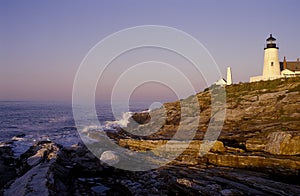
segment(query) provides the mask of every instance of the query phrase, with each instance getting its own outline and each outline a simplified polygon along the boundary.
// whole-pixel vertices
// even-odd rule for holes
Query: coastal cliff
[[[199,151],[204,135],[211,120],[212,107],[211,109],[212,91],[218,91],[220,87],[215,86],[187,99],[171,103],[164,104],[164,108],[154,110],[149,113],[137,113],[132,116],[131,123],[134,120],[140,123],[138,126],[128,124],[133,130],[151,130],[153,125],[150,120],[163,112],[166,114],[165,122],[157,132],[144,136],[138,137],[123,131],[124,137],[119,139],[119,145],[138,151],[155,150],[171,139],[178,130],[179,126],[185,128],[188,134],[192,122],[181,120],[182,116],[181,111],[185,111],[185,114],[191,115],[184,119],[195,116],[199,114],[200,118],[195,135],[188,148],[176,159],[181,163],[195,165],[202,163],[207,163],[218,166],[223,166],[235,168],[245,168],[285,176],[291,175],[299,177],[300,163],[300,78],[289,78],[270,81],[264,81],[252,83],[244,83],[226,86],[226,115],[223,127],[217,141],[211,150],[203,156],[199,156]],[[174,150],[180,151],[180,144]],[[198,101],[199,105],[194,101]]]
[[[218,122],[217,116],[212,115],[211,100],[220,98],[213,95],[212,91],[219,91],[219,87],[213,87],[183,100],[171,103],[165,103],[163,108],[155,109],[150,112],[134,113],[128,126],[135,134],[143,131],[144,135],[139,136],[125,132],[126,128],[107,133],[113,140],[121,146],[136,151],[150,151],[158,155],[165,153],[157,147],[167,144],[170,139],[174,141],[168,150],[173,153],[184,151],[175,160],[157,169],[140,172],[125,171],[112,167],[101,161],[81,143],[75,144],[69,147],[65,147],[50,141],[39,141],[18,157],[14,157],[12,148],[13,140],[0,145],[0,195],[164,195],[235,195],[300,195],[299,173],[300,169],[300,77],[270,81],[230,85],[226,87],[226,116],[223,127],[218,138],[207,153],[200,155],[199,150],[203,144],[203,139],[210,121]],[[189,134],[192,129],[196,132],[188,147],[184,146],[185,140],[179,140]],[[200,115],[200,122],[196,124],[191,120]],[[153,127],[161,123],[161,127],[155,133]],[[181,135],[174,136],[179,128],[183,129]],[[165,114],[162,119],[160,114]],[[185,116],[181,115],[182,110]]]
[[[300,99],[300,77],[296,78],[282,79],[271,81],[264,81],[252,83],[243,83],[226,86],[226,116],[219,140],[223,141],[230,140],[233,145],[241,145],[246,146],[246,141],[251,138],[266,138],[270,133],[279,131],[290,132],[298,132],[300,125],[300,109],[299,105]],[[197,116],[201,117],[198,125],[195,139],[203,139],[203,135],[206,131],[211,117],[211,91],[218,91],[217,86],[211,90],[207,89],[184,100],[171,103],[165,103],[164,105],[166,116],[165,122],[161,128],[154,134],[147,136],[147,139],[170,139],[179,126],[179,121],[187,131],[189,128],[189,122],[180,122],[181,115],[181,111],[185,111],[184,115]],[[136,128],[151,128],[151,124],[147,124],[151,115],[154,119],[157,113],[162,113],[161,109],[156,109],[149,113],[136,113],[131,117],[140,124],[143,124]]]

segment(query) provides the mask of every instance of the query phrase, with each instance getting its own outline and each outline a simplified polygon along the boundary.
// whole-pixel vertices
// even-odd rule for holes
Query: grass
[[[203,110],[207,108],[211,105],[211,100],[218,101],[223,101],[226,95],[227,102],[230,101],[234,101],[239,104],[243,100],[243,96],[250,95],[257,95],[276,92],[288,89],[286,93],[293,92],[300,92],[300,77],[295,77],[291,78],[282,78],[274,80],[254,82],[250,83],[243,83],[235,84],[225,87],[227,92],[224,92],[224,89],[216,85],[212,85],[211,87],[204,89],[204,91],[196,94],[197,95],[192,95],[185,99],[181,100],[180,104],[182,104],[181,107],[188,107],[198,99],[201,109]],[[277,101],[284,99],[285,95],[281,95],[277,97]],[[175,106],[180,103],[174,102],[172,105]],[[210,95],[205,94],[209,92]],[[211,99],[211,95],[214,97]]]
[[[292,78],[283,78],[275,80],[266,81],[262,81],[250,83],[246,83],[234,84],[226,87],[228,97],[235,97],[243,95],[252,91],[257,91],[256,93],[260,94],[261,93],[268,93],[275,92],[278,87],[280,87],[284,85],[292,84],[298,82],[300,82],[300,77],[296,77]],[[297,86],[289,90],[289,92],[299,92],[300,90],[300,85],[297,85]]]

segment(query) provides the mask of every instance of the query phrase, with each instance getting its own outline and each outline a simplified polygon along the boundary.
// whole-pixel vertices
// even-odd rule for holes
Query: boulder
[[[110,165],[114,165],[118,163],[120,160],[118,155],[113,151],[106,151],[102,153],[100,159],[102,161]]]
[[[268,137],[268,141],[265,147],[265,151],[276,155],[300,155],[300,135],[294,135],[290,132],[285,132],[281,131],[283,132],[274,132],[269,134]]]
[[[49,142],[40,142],[33,146],[26,152],[20,157],[23,159],[22,164],[21,171],[22,175],[15,179],[12,183],[8,188],[4,190],[3,195],[50,195],[52,191],[48,188],[54,185],[54,181],[52,172],[51,167],[54,163],[56,159],[59,148],[56,144]]]

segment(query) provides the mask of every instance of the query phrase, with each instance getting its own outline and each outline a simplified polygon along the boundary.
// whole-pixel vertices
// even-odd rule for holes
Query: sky
[[[172,27],[188,33],[202,43],[212,56],[224,77],[226,76],[226,66],[232,67],[233,83],[248,82],[250,77],[262,74],[263,52],[265,40],[271,32],[277,38],[279,49],[279,57],[281,61],[285,55],[290,60],[295,60],[300,57],[300,14],[299,10],[300,1],[294,0],[263,1],[259,0],[245,1],[232,0],[224,1],[215,0],[205,1],[190,1],[162,0],[141,1],[137,0],[109,1],[76,0],[52,1],[26,0],[28,1],[0,0],[0,100],[32,100],[55,101],[71,101],[74,78],[81,62],[90,50],[100,41],[111,34],[126,28],[143,25],[159,25]],[[112,89],[118,78],[127,68],[141,56],[147,56],[144,60],[158,59],[162,61],[171,58],[170,62],[177,63],[176,67],[184,71],[197,92],[208,86],[192,69],[186,68],[188,63],[167,51],[154,50],[150,48],[128,53],[127,57],[120,57],[113,62],[98,84],[96,92],[96,99],[103,100],[109,100]],[[130,98],[138,100],[154,99],[161,100],[175,100],[177,91],[184,90],[184,86],[178,86],[175,91],[164,85],[156,83],[141,84],[132,94]]]

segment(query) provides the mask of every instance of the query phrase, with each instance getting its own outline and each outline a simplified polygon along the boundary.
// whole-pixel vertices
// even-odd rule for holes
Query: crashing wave
[[[126,112],[122,114],[122,118],[118,120],[112,121],[106,121],[104,125],[104,129],[107,130],[115,130],[121,127],[122,128],[127,126],[129,122],[129,120],[133,114],[133,112]]]
[[[103,127],[103,129],[107,131],[108,130],[117,130],[118,128],[122,128],[127,127],[127,126],[130,121],[130,119],[135,112],[125,112],[122,114],[122,118],[118,120],[112,121],[106,121]],[[149,113],[150,111],[150,109],[142,111],[139,113]]]

